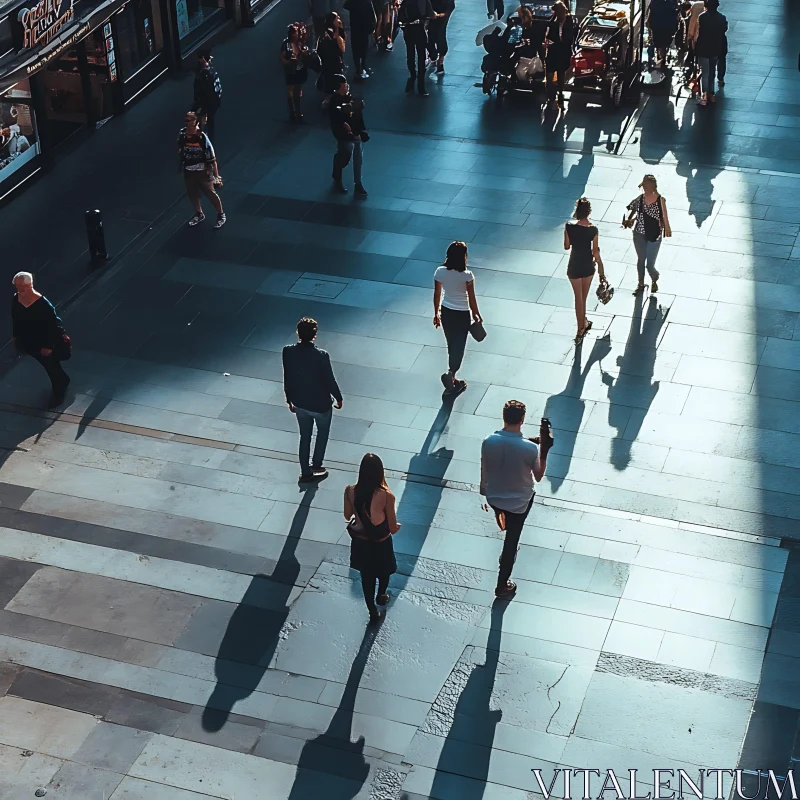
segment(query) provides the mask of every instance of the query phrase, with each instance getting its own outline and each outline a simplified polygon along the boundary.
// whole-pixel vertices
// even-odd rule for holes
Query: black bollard
[[[91,263],[94,266],[98,266],[106,262],[109,258],[106,248],[102,216],[101,212],[95,209],[85,211],[85,222],[87,233]]]

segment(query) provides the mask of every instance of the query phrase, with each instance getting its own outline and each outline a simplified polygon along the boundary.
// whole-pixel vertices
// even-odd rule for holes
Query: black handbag
[[[487,334],[482,322],[474,321],[469,328],[469,332],[476,341],[479,342],[483,341],[486,338]]]
[[[316,50],[313,50],[303,55],[303,62],[307,68],[316,73],[321,72],[322,66],[321,58]]]

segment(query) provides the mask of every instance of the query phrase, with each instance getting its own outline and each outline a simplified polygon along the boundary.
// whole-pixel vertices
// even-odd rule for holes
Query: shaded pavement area
[[[799,493],[800,283],[796,221],[775,219],[782,209],[797,209],[800,179],[757,164],[741,170],[674,145],[687,159],[649,158],[632,134],[619,157],[607,152],[622,119],[583,97],[545,123],[535,105],[488,103],[475,86],[482,3],[461,2],[454,18],[448,72],[429,98],[405,97],[402,52],[371,60],[376,72],[364,88],[372,138],[365,150],[365,201],[330,192],[331,137],[308,99],[306,127],[286,126],[276,66],[264,54],[291,8],[218,49],[220,70],[234,98],[218,123],[228,225],[188,230],[171,148],[153,158],[155,225],[63,313],[75,346],[69,400],[58,413],[45,411],[44,375],[33,361],[8,362],[0,390],[0,796],[25,797],[42,785],[52,797],[172,800],[249,797],[396,800],[528,800],[556,768],[640,769],[639,794],[649,791],[653,768],[760,767],[784,771],[791,761],[800,705],[796,562]],[[480,440],[496,428],[504,401],[526,401],[532,422],[547,413],[556,438],[513,572],[520,589],[511,603],[492,597],[501,540],[478,495]],[[367,450],[381,454],[398,501],[397,572],[385,621],[369,629],[358,577],[350,571],[341,496]],[[333,422],[327,456],[330,477],[315,488],[298,485],[296,422],[283,403],[280,352],[301,315],[315,316],[346,400]],[[431,326],[431,275],[451,239],[466,240],[488,338],[468,345],[463,374],[470,387],[451,404],[442,402],[439,374],[447,364],[442,334]],[[561,229],[578,195],[589,196],[615,298],[606,306],[589,304],[595,328],[578,348]],[[657,174],[675,232],[659,253],[661,293],[633,299],[636,255],[619,221],[646,170]],[[161,101],[158,91],[117,122],[120,135]],[[38,286],[58,297],[54,259]],[[105,188],[125,208],[125,181]],[[19,201],[43,201],[44,179]],[[732,62],[726,93],[744,73]],[[650,100],[634,130],[646,131]],[[730,1],[731,20],[746,5]],[[270,81],[251,78],[260,64]],[[732,146],[722,126],[719,148]]]

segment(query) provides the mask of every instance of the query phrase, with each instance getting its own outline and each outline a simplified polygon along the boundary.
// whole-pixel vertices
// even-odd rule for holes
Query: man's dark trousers
[[[310,470],[322,468],[332,420],[332,408],[325,412],[314,412],[299,408],[295,409],[300,433],[299,458],[301,469],[301,474],[307,477],[312,474]],[[317,435],[312,462],[309,466],[310,448],[313,430],[315,423],[317,428]]]
[[[427,35],[423,24],[407,25],[403,30],[407,57],[407,64],[411,79],[416,78],[418,91],[425,92],[425,69],[427,42]]]
[[[523,513],[514,513],[492,506],[492,508],[499,520],[500,514],[504,514],[506,526],[504,543],[499,563],[498,587],[505,587],[510,578],[515,561],[524,524],[535,500],[533,496]]]

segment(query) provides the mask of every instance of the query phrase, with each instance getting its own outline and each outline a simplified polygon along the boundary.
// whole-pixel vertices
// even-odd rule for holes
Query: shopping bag
[[[492,19],[486,26],[479,30],[476,36],[476,46],[483,46],[483,40],[485,36],[493,32],[497,27],[502,31],[504,31],[506,27],[505,23],[495,19]]]
[[[528,74],[531,78],[536,75],[544,73],[545,69],[541,58],[537,54],[531,61]]]
[[[520,57],[515,70],[517,79],[521,82],[526,82],[531,78],[530,66],[533,59],[524,57]]]

